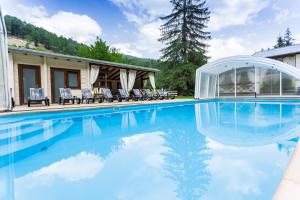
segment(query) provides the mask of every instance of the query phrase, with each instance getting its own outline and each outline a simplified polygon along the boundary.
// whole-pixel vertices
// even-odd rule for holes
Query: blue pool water
[[[27,200],[86,200],[116,200],[192,200],[196,199],[207,200],[264,200],[271,199],[300,136],[300,102],[294,101],[238,101],[221,100],[210,101],[179,103],[92,110],[19,115],[0,117],[0,199]]]

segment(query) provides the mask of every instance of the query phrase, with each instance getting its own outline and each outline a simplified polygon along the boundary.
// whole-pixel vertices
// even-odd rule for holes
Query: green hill
[[[5,20],[6,25],[8,34],[11,38],[17,38],[21,39],[23,45],[25,42],[25,48],[34,49],[44,51],[51,51],[57,53],[79,56],[103,60],[123,63],[142,66],[149,67],[157,67],[159,61],[152,59],[147,59],[135,57],[133,56],[120,54],[118,50],[109,46],[102,40],[98,38],[94,45],[89,46],[85,44],[76,41],[72,39],[57,35],[44,29],[25,22],[17,18],[12,16],[6,15]],[[16,43],[14,46],[18,46]]]

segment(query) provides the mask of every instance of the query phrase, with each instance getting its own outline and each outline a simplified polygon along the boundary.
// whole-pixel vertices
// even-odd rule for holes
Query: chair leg
[[[28,102],[28,107],[30,107],[30,103],[31,103],[29,99],[28,101],[27,104]]]

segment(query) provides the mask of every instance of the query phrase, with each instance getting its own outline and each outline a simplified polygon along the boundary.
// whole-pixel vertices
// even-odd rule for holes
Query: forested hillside
[[[5,19],[8,35],[15,37],[20,38],[27,41],[26,48],[32,48],[32,45],[28,45],[33,43],[34,49],[41,50],[47,50],[52,51],[58,53],[71,55],[85,57],[102,60],[136,65],[148,67],[157,67],[158,61],[151,59],[146,59],[125,55],[119,53],[118,49],[113,48],[106,44],[106,42],[98,38],[94,44],[89,46],[90,45],[83,44],[66,37],[56,35],[56,34],[48,31],[44,29],[25,22],[15,17],[6,15]]]

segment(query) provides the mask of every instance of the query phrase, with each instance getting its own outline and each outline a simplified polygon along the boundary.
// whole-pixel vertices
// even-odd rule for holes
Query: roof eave
[[[160,72],[160,70],[154,68],[150,68],[139,66],[132,65],[119,63],[112,62],[100,60],[93,59],[75,56],[68,55],[55,53],[49,52],[44,52],[35,50],[9,46],[8,49],[9,52],[11,52],[27,54],[39,56],[43,56],[53,58],[67,59],[85,62],[88,62],[92,64],[96,64],[107,65],[113,67],[130,69],[134,69],[143,71],[156,72]]]

